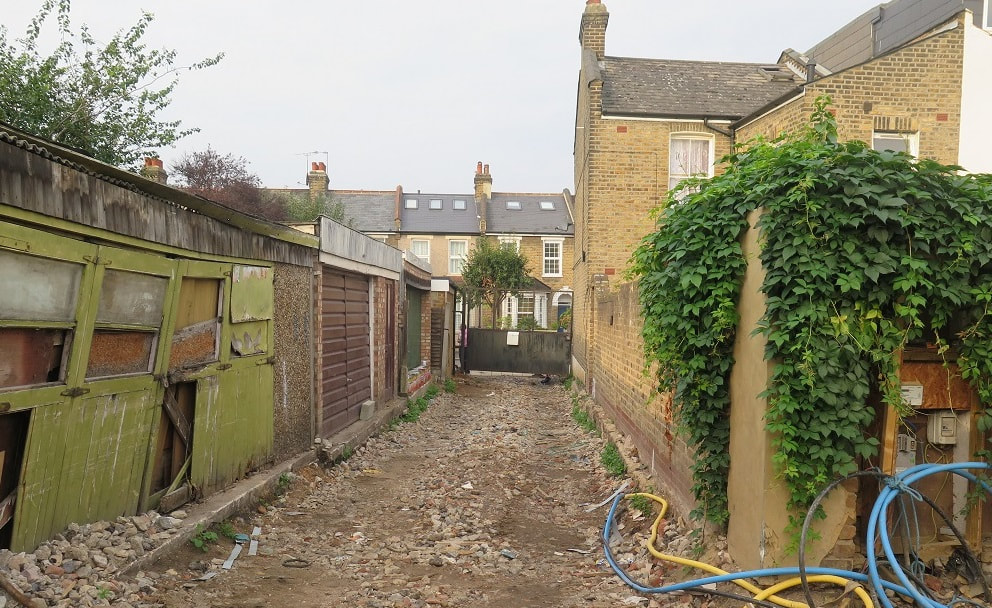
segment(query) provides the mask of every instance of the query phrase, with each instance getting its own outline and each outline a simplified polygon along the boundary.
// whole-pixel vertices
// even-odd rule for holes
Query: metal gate
[[[371,398],[371,375],[369,285],[367,277],[325,268],[322,277],[323,284],[321,297],[322,387],[320,436],[327,438],[359,419],[361,404]]]
[[[562,332],[534,331],[508,331],[471,328],[469,332],[468,369],[475,371],[489,371],[543,374],[566,376],[570,373],[571,340],[569,334]]]

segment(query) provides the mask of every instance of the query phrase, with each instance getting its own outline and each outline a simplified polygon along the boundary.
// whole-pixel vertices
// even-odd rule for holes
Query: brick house
[[[667,487],[675,504],[691,507],[690,451],[674,432],[669,396],[657,393],[644,375],[637,286],[621,279],[631,253],[652,227],[648,212],[664,202],[670,189],[687,176],[719,173],[718,160],[735,145],[758,135],[773,137],[807,123],[816,97],[830,94],[841,138],[865,140],[878,149],[897,149],[976,172],[992,171],[992,157],[982,145],[992,140],[992,124],[982,115],[992,90],[987,74],[992,62],[992,40],[987,3],[957,0],[898,0],[873,8],[802,54],[787,48],[775,61],[763,64],[612,57],[606,54],[606,32],[609,14],[600,0],[587,0],[580,26],[581,63],[577,104],[575,148],[575,235],[573,371],[578,379],[634,443],[648,472]],[[731,412],[730,547],[741,566],[763,566],[783,559],[783,489],[777,486],[767,441],[755,459],[754,438],[764,435],[764,402],[755,395],[764,388],[768,371],[760,338],[738,334],[737,365],[753,375],[740,385]],[[827,522],[822,533],[837,558],[853,540],[853,496],[838,495],[841,516]],[[765,304],[756,291],[753,298],[741,297],[742,322],[759,318]],[[735,459],[735,447],[750,441],[751,452]]]
[[[347,224],[354,229],[429,261],[435,278],[448,279],[457,286],[461,284],[460,269],[473,244],[482,236],[494,237],[501,242],[511,243],[524,253],[530,262],[533,284],[532,291],[505,300],[498,316],[509,319],[513,326],[524,316],[533,316],[539,327],[554,328],[559,317],[572,304],[573,223],[571,194],[566,190],[556,193],[527,193],[493,192],[489,166],[479,162],[473,177],[474,192],[457,194],[405,192],[402,186],[389,191],[349,190],[330,189],[326,168],[322,163],[313,163],[307,177],[310,196],[327,196],[331,204],[341,204]],[[490,320],[490,315],[474,309],[469,318],[473,327]],[[458,312],[455,326],[460,326],[461,316]]]

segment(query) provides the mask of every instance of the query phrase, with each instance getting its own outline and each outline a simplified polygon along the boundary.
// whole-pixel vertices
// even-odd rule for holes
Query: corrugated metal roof
[[[493,193],[490,203],[487,222],[487,231],[494,233],[512,233],[570,235],[574,233],[572,219],[562,194],[539,194]],[[509,208],[507,203],[512,202],[519,203],[519,208]],[[551,203],[552,209],[542,208],[542,202],[547,208],[547,203]]]
[[[613,115],[738,119],[744,116],[797,87],[801,81],[792,77],[792,72],[775,64],[764,64],[611,57],[605,57],[602,63],[603,92],[602,99],[604,114]]]

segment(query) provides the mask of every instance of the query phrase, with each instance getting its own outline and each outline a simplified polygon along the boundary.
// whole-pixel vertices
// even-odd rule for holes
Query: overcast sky
[[[476,160],[491,164],[495,191],[554,192],[573,187],[572,149],[579,51],[577,35],[584,0],[351,0],[279,0],[73,0],[73,23],[87,23],[99,39],[136,22],[142,8],[156,15],[146,37],[150,45],[175,48],[183,65],[224,51],[224,61],[204,71],[183,74],[168,115],[202,131],[179,142],[176,148],[159,152],[167,165],[185,152],[212,148],[245,157],[267,187],[302,186],[310,161],[326,161],[332,188],[390,190],[401,184],[405,190],[443,193],[470,192]],[[873,0],[792,1],[776,0],[604,0],[610,13],[606,45],[608,55],[683,59],[774,62],[785,47],[805,50],[877,3]],[[0,20],[12,35],[20,36],[41,0],[4,0]]]

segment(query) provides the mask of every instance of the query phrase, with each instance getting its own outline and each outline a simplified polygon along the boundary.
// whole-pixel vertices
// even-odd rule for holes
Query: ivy
[[[789,510],[803,513],[824,484],[853,470],[876,454],[879,440],[867,433],[875,415],[871,394],[903,414],[898,370],[901,351],[909,344],[932,344],[941,354],[954,347],[961,374],[977,391],[983,408],[978,427],[985,433],[992,427],[992,178],[961,174],[959,168],[888,151],[875,152],[859,141],[839,142],[827,98],[817,100],[809,128],[797,136],[748,142],[723,159],[727,171],[713,179],[689,181],[676,190],[656,216],[657,230],[645,238],[632,256],[632,275],[638,279],[644,319],[643,337],[648,364],[657,363],[658,390],[671,391],[676,424],[696,453],[693,490],[704,517],[718,523],[726,523],[729,461],[729,388],[740,286],[747,263],[740,245],[751,212],[758,210],[766,310],[756,331],[767,339],[765,358],[774,364],[764,396],[767,400],[766,426],[773,439],[775,465],[790,491]]]

